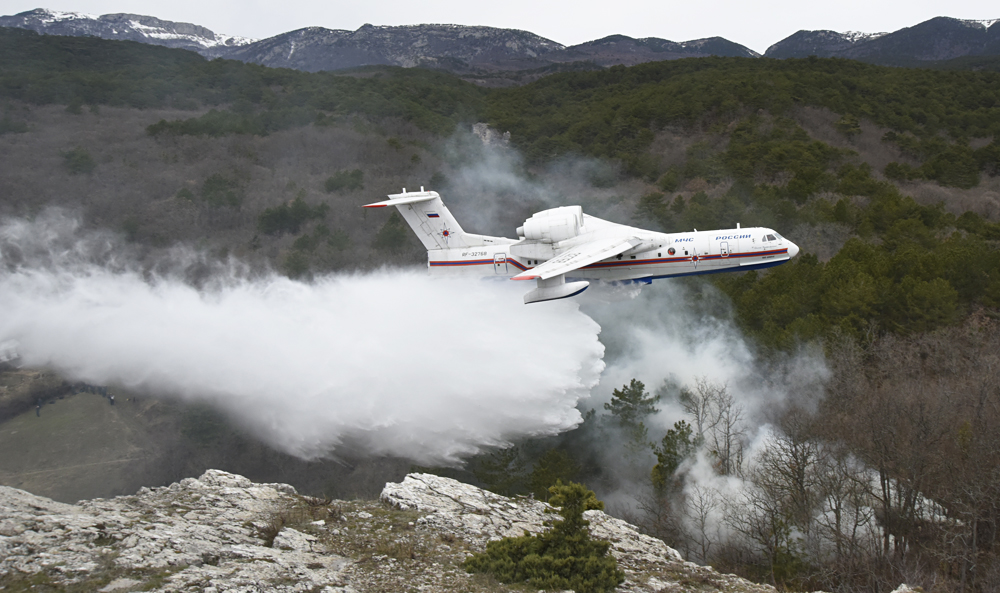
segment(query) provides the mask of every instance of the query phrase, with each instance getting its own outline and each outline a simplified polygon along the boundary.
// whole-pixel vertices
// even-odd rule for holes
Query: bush
[[[884,172],[886,177],[895,181],[905,181],[917,179],[922,177],[920,170],[914,168],[907,164],[893,161],[886,165]]]
[[[389,219],[381,228],[376,235],[373,245],[376,249],[387,251],[391,253],[398,253],[402,251],[407,244],[410,236],[410,229],[397,212],[393,212]]]
[[[13,120],[9,115],[5,115],[0,121],[0,136],[9,133],[26,133],[28,130],[28,126],[23,122]]]
[[[96,163],[87,150],[79,147],[62,153],[65,165],[71,174],[90,174],[96,167]]]
[[[325,189],[327,193],[337,192],[347,190],[358,190],[363,189],[363,173],[360,169],[348,170],[339,171],[327,179],[325,183]]]
[[[214,207],[218,207],[227,206],[236,208],[241,205],[243,198],[243,190],[238,180],[226,177],[219,174],[214,174],[207,179],[203,184],[201,192],[201,197],[205,202]]]
[[[304,277],[308,274],[310,265],[308,255],[302,251],[298,250],[293,250],[288,255],[285,262],[284,269],[288,277],[292,279],[298,279]]]
[[[603,509],[603,503],[597,500],[593,492],[580,484],[559,482],[548,490],[552,494],[549,503],[560,508],[563,520],[555,522],[550,531],[537,536],[526,535],[518,538],[507,538],[489,543],[485,552],[469,557],[462,565],[470,572],[489,573],[502,583],[526,582],[534,589],[559,590],[571,589],[579,593],[597,593],[611,591],[624,581],[624,573],[619,569],[613,556],[608,555],[609,542],[591,539],[587,530],[588,522],[582,518],[585,510]]]
[[[272,208],[265,209],[258,217],[258,230],[269,235],[284,233],[297,234],[303,225],[310,220],[324,218],[330,206],[323,204],[311,207],[299,195],[289,204],[285,204]]]

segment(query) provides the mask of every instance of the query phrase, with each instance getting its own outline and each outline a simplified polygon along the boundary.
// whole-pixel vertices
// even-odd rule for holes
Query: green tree
[[[850,138],[855,136],[861,133],[860,120],[858,117],[850,114],[844,114],[833,126],[841,133]]]
[[[258,216],[258,230],[266,234],[272,235],[282,233],[294,234],[299,232],[304,224],[310,220],[323,219],[330,208],[327,204],[321,204],[311,207],[303,198],[304,192],[300,192],[296,198],[289,203],[266,209]]]
[[[401,253],[409,242],[410,236],[410,230],[405,222],[397,212],[393,212],[390,217],[377,233],[373,242],[374,248],[392,253]]]
[[[486,551],[469,557],[463,564],[467,571],[490,574],[503,583],[526,583],[534,589],[559,590],[571,589],[579,593],[599,593],[611,591],[624,581],[624,574],[618,567],[614,557],[608,554],[610,543],[591,539],[583,513],[592,509],[603,510],[603,505],[590,490],[580,484],[560,482],[550,488],[550,504],[558,507],[563,520],[554,522],[550,530],[537,536],[526,535],[515,538],[506,538],[488,543]]]
[[[291,251],[286,258],[284,269],[289,278],[296,279],[301,278],[307,275],[309,271],[309,257],[305,252],[296,249]]]
[[[359,169],[342,170],[329,177],[325,182],[324,186],[327,193],[338,192],[348,190],[354,190],[363,189],[363,171]]]
[[[68,151],[62,153],[64,164],[71,174],[90,174],[96,167],[96,163],[90,154],[85,148],[77,147]]]
[[[662,494],[671,489],[674,475],[683,461],[693,455],[697,449],[698,439],[694,436],[692,427],[686,421],[682,420],[675,423],[672,429],[668,430],[659,445],[653,445],[653,451],[657,459],[657,463],[652,470],[651,477],[655,489]]]
[[[644,384],[636,379],[632,379],[629,384],[613,391],[611,401],[604,404],[604,408],[610,412],[623,426],[633,426],[642,422],[645,417],[660,412],[655,406],[660,400],[660,395],[651,395],[646,392]]]
[[[489,491],[506,496],[511,496],[522,491],[526,471],[525,462],[518,447],[514,446],[493,452],[488,456],[479,460],[472,471],[476,479],[483,483]]]
[[[580,470],[579,466],[567,452],[558,448],[553,448],[548,451],[536,461],[529,477],[528,485],[531,493],[539,499],[543,499],[551,487],[561,481],[569,481],[576,478]]]
[[[643,421],[647,416],[660,412],[654,405],[660,400],[660,395],[651,395],[646,392],[644,384],[640,381],[632,379],[629,384],[613,391],[611,401],[604,404],[604,408],[610,412],[628,437],[627,447],[632,454],[636,454],[650,446],[647,440],[648,431]]]
[[[218,207],[227,206],[236,208],[239,207],[243,199],[243,190],[240,183],[237,179],[228,177],[218,174],[214,174],[206,179],[202,186],[201,195],[202,199],[211,206]]]

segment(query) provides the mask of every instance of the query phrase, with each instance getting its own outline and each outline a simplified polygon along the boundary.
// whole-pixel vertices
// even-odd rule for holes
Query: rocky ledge
[[[483,550],[489,540],[546,530],[548,504],[528,499],[504,497],[449,479],[427,474],[411,474],[401,483],[387,483],[379,501],[332,501],[298,495],[289,484],[258,484],[240,476],[212,469],[197,479],[190,478],[166,487],[140,490],[137,495],[87,501],[74,505],[59,503],[15,489],[0,486],[0,591],[30,590],[259,592],[266,591],[364,592],[369,591],[506,591],[488,576],[467,574],[460,566],[469,553]],[[773,589],[683,561],[679,554],[659,540],[640,534],[633,526],[595,510],[586,513],[593,536],[612,542],[611,551],[628,577],[619,591],[769,591]]]

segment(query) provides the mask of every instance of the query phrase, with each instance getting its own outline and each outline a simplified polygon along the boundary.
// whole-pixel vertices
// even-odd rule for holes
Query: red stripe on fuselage
[[[600,262],[586,266],[580,269],[590,269],[613,268],[626,266],[679,263],[692,262],[693,255],[678,257],[636,260],[621,260],[609,262]],[[787,248],[782,249],[757,252],[734,253],[724,257],[720,254],[706,255],[698,255],[698,261],[741,258],[746,257],[757,257],[787,253]]]
[[[683,263],[692,263],[692,255],[678,257],[634,260],[622,260],[606,262],[600,262],[584,266],[579,269],[604,269],[628,266]],[[787,248],[782,249],[754,252],[734,253],[724,257],[720,254],[704,255],[698,255],[698,262],[734,259],[749,257],[761,257],[770,255],[787,254]],[[492,265],[499,262],[492,260],[464,260],[448,261],[441,260],[428,262],[430,266],[439,267],[453,267],[483,265]],[[508,259],[504,261],[524,271],[531,269],[513,259]]]

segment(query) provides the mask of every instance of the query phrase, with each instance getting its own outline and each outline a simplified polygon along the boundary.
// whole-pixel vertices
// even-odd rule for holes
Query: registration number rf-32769
[[[483,257],[487,256],[487,251],[471,251],[467,252],[463,252],[460,257]]]

